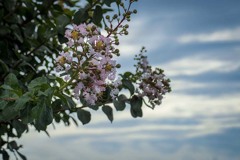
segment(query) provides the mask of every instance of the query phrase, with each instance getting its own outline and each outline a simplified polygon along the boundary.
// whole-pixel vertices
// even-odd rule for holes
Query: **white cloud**
[[[178,38],[177,41],[181,43],[189,43],[198,42],[202,43],[207,42],[213,42],[230,41],[240,41],[240,28],[235,28],[237,29],[231,29],[221,30],[210,33],[194,34],[184,35]]]
[[[227,72],[235,70],[239,68],[240,66],[240,62],[235,62],[233,63],[232,61],[222,60],[213,59],[208,57],[197,56],[194,56],[190,57],[184,58],[177,60],[175,60],[165,64],[161,65],[160,67],[165,69],[167,71],[167,75],[169,76],[184,75],[196,75],[207,72]]]
[[[161,32],[158,27],[157,29],[155,26],[149,26],[149,22],[143,17],[142,18],[134,19],[129,23],[130,27],[128,31],[129,31],[129,34],[130,35],[118,37],[120,38],[120,45],[117,47],[120,49],[122,57],[132,57],[136,54],[138,54],[142,46],[144,46],[148,48],[146,49],[154,50],[160,47],[166,39],[167,37],[164,32]]]
[[[161,131],[176,132],[180,132],[184,131],[184,135],[180,134],[174,138],[179,139],[195,137],[206,135],[219,133],[228,128],[236,127],[240,127],[239,118],[235,115],[240,115],[239,101],[240,94],[224,95],[217,97],[186,95],[173,93],[169,95],[164,100],[162,106],[158,107],[154,110],[144,107],[144,114],[143,119],[133,119],[130,115],[129,111],[119,112],[114,112],[115,121],[111,125],[110,123],[102,112],[92,112],[92,120],[90,125],[75,127],[74,125],[67,127],[61,125],[57,125],[55,130],[49,128],[50,135],[53,137],[60,137],[83,136],[90,141],[96,141],[101,135],[101,139],[105,141],[115,141],[119,142],[124,141],[130,141],[144,139],[152,140],[156,138],[161,139],[166,139],[171,138],[171,135],[162,133],[157,135],[158,137],[152,133],[160,133]],[[196,120],[199,122],[193,125],[185,123],[158,123],[155,121],[174,120],[180,121],[185,119]],[[128,125],[128,121],[137,122],[134,126]],[[117,127],[120,122],[124,122],[127,124],[121,127]],[[101,123],[101,127],[96,127]]]

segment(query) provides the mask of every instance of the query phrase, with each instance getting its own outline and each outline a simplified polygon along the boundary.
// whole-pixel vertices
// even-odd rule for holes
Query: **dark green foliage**
[[[122,83],[124,88],[128,89],[131,95],[133,95],[135,91],[134,85],[133,84],[130,80],[124,79],[123,78]]]
[[[111,107],[107,105],[104,105],[102,108],[102,110],[106,115],[108,119],[112,122],[113,120],[113,111]]]
[[[74,24],[80,25],[79,24],[84,22],[87,18],[88,14],[89,13],[85,12],[85,8],[80,8],[74,15],[74,16],[73,20]]]
[[[116,100],[113,100],[113,103],[117,111],[123,111],[125,109],[126,105],[126,103],[125,103],[127,99],[128,98],[124,95],[119,95]]]
[[[98,7],[97,5],[94,11],[93,18],[93,22],[97,25],[99,26],[102,20],[103,16],[102,10],[101,6],[98,5]]]
[[[82,109],[78,109],[77,111],[77,115],[79,119],[82,123],[84,125],[90,122],[91,118],[91,116],[90,112]]]
[[[130,101],[131,108],[130,109],[132,117],[137,118],[137,117],[141,117],[143,116],[142,109],[142,98],[141,98],[137,96],[133,96]]]
[[[72,122],[78,125],[78,121],[74,119],[74,113],[82,123],[84,125],[91,121],[91,114],[87,109],[98,110],[100,107],[104,113],[111,122],[113,121],[113,109],[106,104],[113,103],[117,111],[122,111],[126,108],[126,104],[130,103],[130,110],[133,117],[142,117],[142,103],[143,99],[135,95],[135,88],[133,84],[137,81],[133,73],[127,72],[122,75],[122,84],[118,90],[127,89],[130,93],[130,98],[122,94],[113,99],[110,95],[112,87],[110,84],[100,95],[96,105],[90,105],[80,96],[81,107],[78,107],[70,94],[73,88],[65,81],[55,75],[55,60],[58,55],[63,49],[63,44],[68,41],[64,36],[66,28],[70,27],[69,24],[94,23],[97,27],[107,26],[104,16],[114,10],[113,3],[119,9],[120,0],[87,0],[88,4],[84,6],[78,6],[78,0],[39,0],[35,1],[29,0],[4,0],[0,2],[0,154],[2,154],[2,159],[6,160],[10,159],[8,152],[13,152],[16,158],[26,159],[27,158],[18,151],[22,146],[17,144],[17,142],[13,139],[20,138],[22,134],[28,132],[28,126],[31,125],[38,131],[43,131],[48,135],[47,128],[49,124],[62,122],[68,127]],[[89,64],[88,60],[82,64],[88,66]],[[111,32],[116,32],[117,28],[113,29]],[[110,32],[107,34],[116,34]]]

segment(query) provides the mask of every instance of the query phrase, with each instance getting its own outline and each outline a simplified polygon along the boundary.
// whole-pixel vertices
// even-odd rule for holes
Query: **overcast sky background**
[[[122,38],[120,48],[122,56],[119,60],[122,65],[122,71],[133,70],[134,54],[138,53],[142,46],[147,46],[149,61],[153,66],[163,68],[166,75],[170,78],[173,92],[165,96],[162,104],[153,111],[145,107],[143,119],[133,119],[129,111],[119,112],[114,111],[115,121],[111,124],[102,112],[93,112],[92,122],[85,126],[72,126],[67,128],[60,125],[56,125],[56,131],[49,127],[51,138],[47,137],[44,133],[40,134],[34,131],[26,135],[20,140],[24,147],[22,151],[29,159],[40,160],[44,159],[55,160],[74,160],[79,159],[96,160],[120,160],[124,159],[141,160],[240,160],[240,154],[240,55],[240,0],[141,0],[132,7],[138,9],[138,14],[132,17],[130,25],[129,36]]]

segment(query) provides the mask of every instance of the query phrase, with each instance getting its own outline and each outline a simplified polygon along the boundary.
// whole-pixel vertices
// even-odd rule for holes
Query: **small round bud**
[[[107,14],[106,19],[110,19],[110,16],[108,15]]]
[[[133,13],[136,14],[137,12],[136,8],[135,10],[134,8]]]
[[[119,16],[117,14],[114,14],[113,19],[115,19]]]
[[[129,11],[125,14],[130,15],[133,13],[130,11]]]
[[[117,63],[116,68],[120,68],[121,66],[122,65],[118,64]]]
[[[129,28],[129,25],[127,24],[126,23],[125,28]]]
[[[119,45],[119,41],[115,41],[115,45]]]
[[[126,32],[123,34],[128,35],[128,31],[124,31]]]
[[[96,30],[96,26],[94,24],[91,29],[91,31],[95,31]]]
[[[119,49],[117,49],[116,48],[115,53],[119,53]]]

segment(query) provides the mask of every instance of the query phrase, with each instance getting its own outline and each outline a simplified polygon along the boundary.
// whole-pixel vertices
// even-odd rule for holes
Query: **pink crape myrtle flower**
[[[61,71],[66,73],[64,79],[66,81],[71,85],[73,85],[73,96],[77,99],[79,99],[81,95],[89,105],[95,105],[97,101],[101,98],[101,94],[105,91],[107,86],[111,88],[111,94],[112,98],[115,98],[119,91],[118,86],[121,84],[119,79],[115,82],[117,76],[116,73],[116,62],[113,58],[113,54],[115,49],[112,45],[114,45],[110,37],[103,36],[94,24],[81,24],[79,25],[73,25],[73,28],[65,31],[65,36],[68,40],[67,47],[71,52],[60,52],[60,55],[56,58],[57,64],[56,70],[57,72]]]

